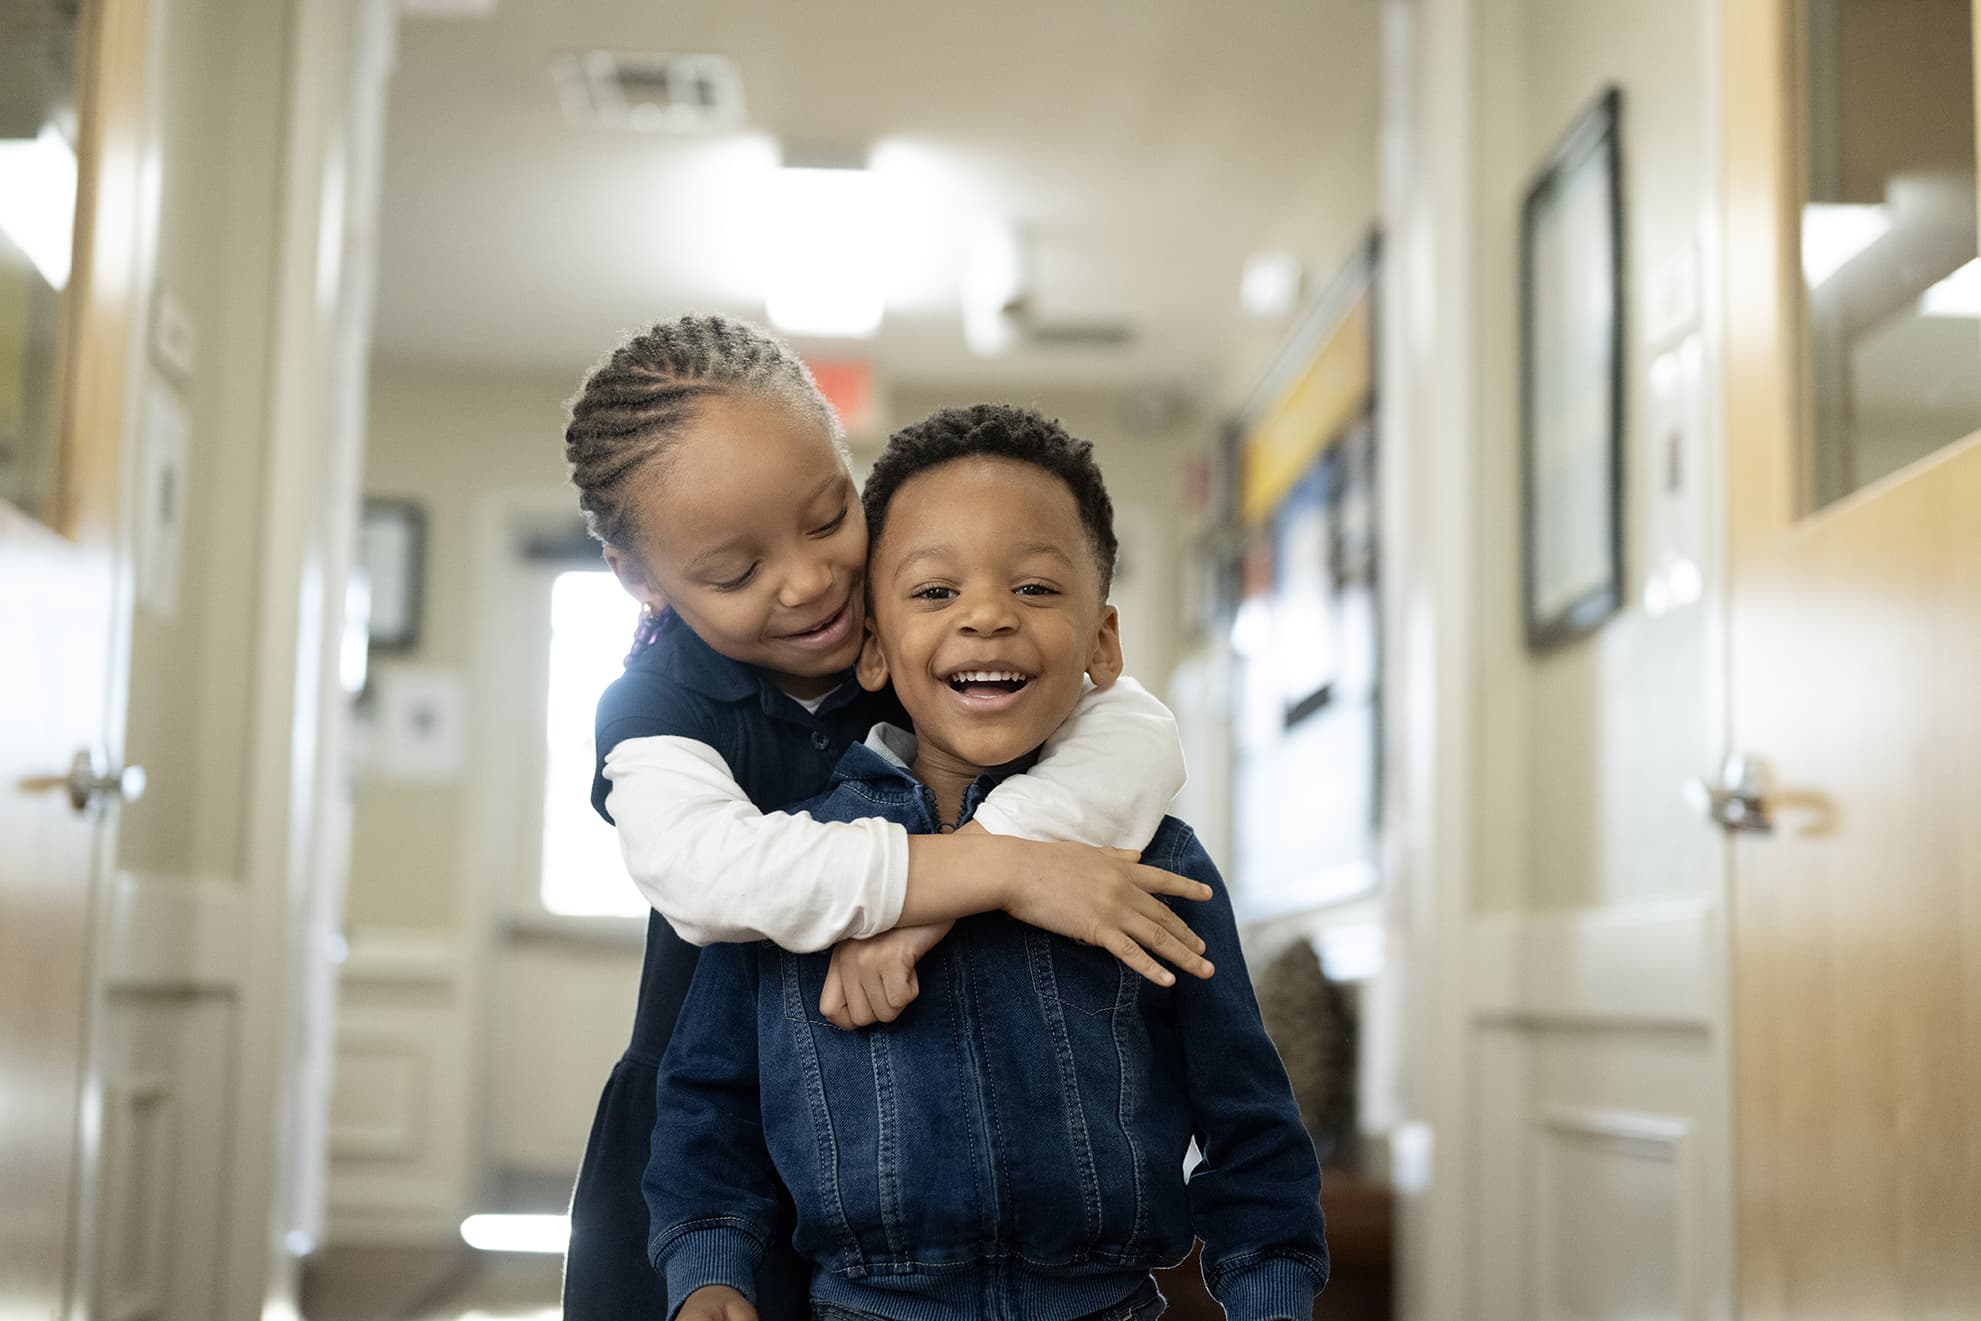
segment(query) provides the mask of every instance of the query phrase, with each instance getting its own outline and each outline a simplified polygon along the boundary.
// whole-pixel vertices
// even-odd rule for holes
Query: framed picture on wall
[[[370,588],[370,649],[381,652],[407,652],[418,644],[421,624],[426,527],[423,507],[411,501],[399,499],[367,499],[364,504],[360,534],[359,561]]]
[[[1523,509],[1523,594],[1527,647],[1545,651],[1594,630],[1622,604],[1622,482],[1624,302],[1619,90],[1611,87],[1578,119],[1525,197],[1521,230],[1521,366]]]

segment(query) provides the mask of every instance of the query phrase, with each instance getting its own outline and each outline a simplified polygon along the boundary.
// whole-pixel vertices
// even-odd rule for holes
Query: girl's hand
[[[954,923],[944,922],[924,926],[897,927],[872,938],[842,941],[833,950],[820,1004],[820,1013],[835,1026],[847,1030],[893,1021],[920,994],[915,965],[948,934]]]
[[[1026,864],[1012,880],[1003,907],[1008,914],[1029,924],[1111,952],[1127,966],[1157,985],[1174,985],[1174,975],[1156,961],[1158,957],[1199,978],[1212,977],[1215,968],[1201,956],[1206,944],[1157,896],[1166,895],[1202,901],[1211,897],[1212,889],[1201,883],[1138,863],[1138,851],[1094,848],[1082,844],[1017,841],[1027,845]]]
[[[731,1287],[722,1285],[710,1285],[699,1289],[689,1295],[677,1314],[677,1321],[757,1321],[758,1312],[743,1295]]]

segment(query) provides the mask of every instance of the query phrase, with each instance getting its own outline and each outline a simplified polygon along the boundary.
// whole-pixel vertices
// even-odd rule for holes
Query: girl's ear
[[[889,672],[886,659],[879,646],[871,614],[866,616],[862,649],[855,668],[856,678],[866,691],[878,692],[889,683]]]
[[[1124,662],[1120,638],[1118,612],[1115,606],[1109,604],[1104,607],[1094,649],[1087,663],[1086,672],[1097,688],[1105,689],[1111,686],[1123,674]]]
[[[619,582],[627,593],[657,614],[667,606],[665,598],[635,557],[610,544],[603,547],[603,557]]]

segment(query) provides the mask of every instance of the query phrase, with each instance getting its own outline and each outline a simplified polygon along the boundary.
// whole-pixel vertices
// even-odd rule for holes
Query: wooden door
[[[1975,14],[1969,0],[1745,0],[1725,5],[1724,93],[1731,599],[1731,746],[1771,772],[1772,834],[1734,831],[1732,932],[1739,1299],[1743,1318],[1971,1318],[1981,1306],[1981,438],[1981,265],[1975,265]]]
[[[66,779],[79,752],[103,764],[118,751],[122,680],[114,657],[116,596],[122,573],[117,525],[124,390],[140,207],[139,111],[144,91],[145,12],[142,0],[102,0],[77,7],[48,0],[0,1],[0,273],[0,1172],[0,1317],[54,1317],[72,1281],[77,1178],[91,1157],[82,1140],[85,1014],[91,907],[96,863],[107,848],[115,808],[80,811],[70,803]]]

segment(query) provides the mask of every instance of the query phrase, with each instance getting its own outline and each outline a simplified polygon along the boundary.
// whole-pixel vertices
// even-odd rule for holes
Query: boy
[[[1327,1274],[1316,1162],[1278,1058],[1263,1032],[1218,873],[1186,825],[1164,820],[1142,860],[1213,886],[1212,899],[1190,910],[1218,975],[1165,988],[1146,983],[1108,954],[993,914],[965,919],[920,963],[915,998],[893,1023],[846,1033],[818,1014],[829,957],[735,944],[705,951],[661,1072],[659,1114],[645,1186],[652,1219],[651,1257],[685,1321],[753,1321],[752,1275],[774,1225],[780,1178],[797,1200],[796,1249],[813,1263],[812,1301],[818,1317],[927,1321],[1153,1318],[1163,1307],[1149,1270],[1181,1259],[1200,1235],[1207,1282],[1234,1321],[1305,1321]],[[983,405],[945,411],[894,436],[862,494],[871,531],[869,634],[856,673],[867,689],[892,683],[915,733],[883,725],[842,760],[831,789],[807,807],[819,819],[893,818],[915,833],[954,829],[1067,718],[1089,674],[1101,682],[1121,669],[1117,613],[1106,601],[1116,554],[1111,505],[1089,447],[1031,410]],[[1194,1137],[1205,1156],[1186,1182],[1182,1165]]]

